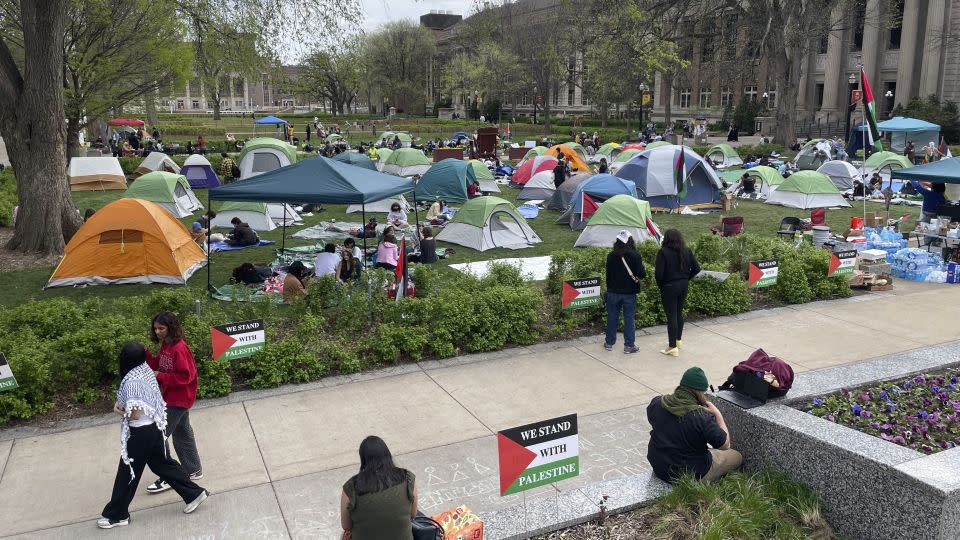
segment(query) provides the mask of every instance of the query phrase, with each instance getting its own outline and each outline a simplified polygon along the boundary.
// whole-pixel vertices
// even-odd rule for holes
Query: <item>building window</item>
[[[896,90],[896,81],[884,82],[883,107],[883,116],[890,117],[895,104]],[[889,92],[890,97],[886,97]]]
[[[180,110],[184,109],[184,100],[180,99],[178,99],[177,102],[177,109]]]
[[[765,105],[769,108],[776,108],[777,104],[777,90],[766,90],[767,96],[765,101]]]
[[[902,29],[902,21],[904,10],[904,0],[898,0],[895,5],[894,10],[894,17],[889,30],[888,39],[888,49],[893,50],[899,50],[900,46]]]
[[[235,107],[236,108],[241,109],[244,107],[244,103],[242,99],[235,99],[234,103]]]
[[[680,91],[679,96],[679,108],[689,108],[690,106],[692,91],[688,88]]]
[[[829,35],[824,35],[819,38],[817,45],[817,54],[826,54],[828,50],[829,40]]]
[[[858,52],[862,50],[863,45],[865,18],[866,4],[865,0],[858,0],[854,7],[853,30],[851,47],[851,51]]]
[[[717,32],[716,23],[716,19],[708,19],[704,25],[701,52],[701,58],[706,61],[713,60],[715,49],[715,35]]]
[[[575,86],[568,82],[567,89],[567,105],[575,105]]]
[[[711,89],[707,88],[701,88],[699,94],[699,108],[703,109],[711,107],[711,99],[712,93]]]
[[[757,86],[746,86],[744,89],[744,95],[748,100],[752,101],[756,101],[758,94],[757,90]]]
[[[736,50],[738,31],[738,18],[736,15],[726,16],[725,19],[724,40],[726,57],[727,56],[732,58],[736,56]]]
[[[587,97],[587,93],[585,92],[581,92],[581,96],[580,103],[583,107],[589,105],[589,101]]]
[[[822,108],[824,100],[824,83],[817,83],[815,86],[815,104],[817,109]]]
[[[200,101],[197,99],[193,99],[191,103],[191,109],[199,109],[200,107]]]
[[[724,108],[731,107],[733,106],[733,94],[732,90],[728,87],[723,87],[721,90],[721,101],[720,105]]]
[[[233,87],[235,95],[244,95],[244,80],[241,76],[233,79]]]

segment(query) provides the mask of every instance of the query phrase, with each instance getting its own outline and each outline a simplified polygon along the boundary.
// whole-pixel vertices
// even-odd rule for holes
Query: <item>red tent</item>
[[[622,146],[620,149],[622,151],[630,149],[636,149],[641,150],[641,151],[645,149],[645,145],[640,143],[630,143]]]
[[[135,119],[113,118],[106,123],[111,126],[120,126],[141,127],[145,126],[144,121]]]

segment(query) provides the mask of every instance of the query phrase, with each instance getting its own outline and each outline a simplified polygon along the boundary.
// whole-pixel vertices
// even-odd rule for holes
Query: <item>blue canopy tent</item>
[[[375,171],[377,170],[376,163],[369,158],[366,154],[362,154],[358,152],[351,152],[342,152],[331,158],[335,161],[345,163],[367,169]]]
[[[882,133],[891,133],[891,149],[895,152],[903,154],[907,141],[912,141],[917,148],[932,142],[938,144],[940,137],[940,126],[923,120],[904,117],[896,117],[877,124],[878,130]]]
[[[860,124],[852,127],[847,139],[846,151],[849,156],[856,156],[856,151],[864,149],[864,142],[867,138],[867,132],[869,129],[869,125],[865,123]]]
[[[583,193],[599,204],[616,195],[623,194],[638,198],[637,186],[632,181],[605,173],[592,176],[578,184],[571,198],[570,207],[557,219],[556,223],[568,223],[573,229],[583,229],[587,222],[582,218],[583,208]]]
[[[255,126],[254,135],[256,135],[256,125],[265,125],[284,126],[289,122],[274,116],[270,115],[255,120],[254,122]]]
[[[909,168],[896,169],[891,172],[891,178],[896,179],[923,181],[928,181],[938,183],[960,184],[960,157],[943,159],[929,163]]]
[[[286,203],[340,204],[367,204],[415,190],[414,182],[360,167],[318,156],[241,181],[208,190],[208,209],[211,200]],[[285,247],[285,221],[281,253]],[[366,224],[365,209],[362,218]],[[366,249],[366,238],[364,238],[364,249]],[[208,289],[210,276],[208,267]]]

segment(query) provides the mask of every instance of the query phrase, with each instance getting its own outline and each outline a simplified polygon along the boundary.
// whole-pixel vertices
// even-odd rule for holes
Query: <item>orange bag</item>
[[[437,515],[433,516],[434,520],[441,524],[445,533],[444,540],[482,540],[483,536],[483,524],[479,517],[463,504],[457,507]]]

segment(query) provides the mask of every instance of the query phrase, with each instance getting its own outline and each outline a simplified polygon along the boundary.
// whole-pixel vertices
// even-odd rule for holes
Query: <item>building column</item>
[[[841,9],[834,9],[831,15],[831,31],[828,38],[828,46],[824,76],[825,80],[823,104],[820,110],[821,116],[830,113],[834,117],[841,112],[841,105],[846,99],[841,100],[840,86],[848,84],[843,59],[844,46],[843,39],[843,23],[844,15]]]
[[[812,49],[809,54],[802,60],[801,69],[801,73],[798,90],[797,99],[797,107],[800,119],[806,121],[809,114],[814,108],[810,102],[810,95],[809,88],[811,84],[810,75],[813,67],[814,57],[814,52]]]
[[[916,66],[920,0],[905,0],[901,34],[901,43],[897,79],[897,91],[895,97],[895,104],[904,106],[916,95],[917,79],[914,74],[919,71]]]
[[[919,82],[919,97],[942,93],[940,83],[944,62],[944,51],[947,19],[946,14],[946,0],[933,0],[928,3],[926,24],[924,34],[929,37],[924,40],[924,47],[922,55],[922,63]]]
[[[881,89],[879,67],[878,61],[881,51],[886,48],[881,46],[881,31],[880,0],[867,0],[865,11],[862,51],[862,63],[872,89],[876,92]]]

